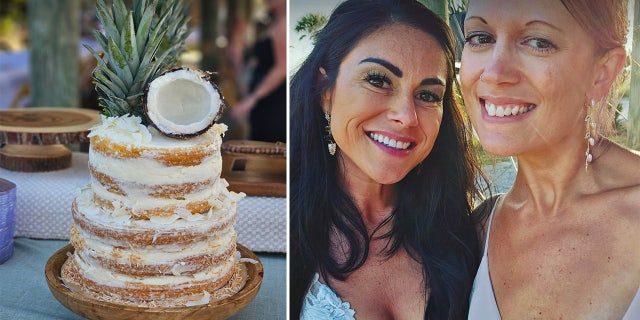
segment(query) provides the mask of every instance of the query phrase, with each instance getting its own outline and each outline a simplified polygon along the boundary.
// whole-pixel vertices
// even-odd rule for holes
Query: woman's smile
[[[385,28],[361,40],[341,63],[335,87],[324,95],[323,109],[330,117],[331,133],[338,147],[343,169],[351,175],[361,175],[365,180],[385,184],[396,183],[425,159],[432,149],[439,131],[443,112],[443,100],[446,84],[447,67],[441,51],[432,49],[438,47],[434,38],[408,26],[396,24]]]
[[[384,133],[379,133],[369,132],[368,135],[375,143],[384,147],[396,150],[407,150],[415,146],[415,142],[411,142],[408,138],[400,137],[395,138],[388,135],[382,134]]]

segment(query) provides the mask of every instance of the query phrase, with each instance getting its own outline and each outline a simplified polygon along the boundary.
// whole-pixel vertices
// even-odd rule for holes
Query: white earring
[[[585,118],[586,128],[585,138],[587,142],[587,149],[585,153],[585,171],[587,170],[589,165],[593,160],[593,156],[591,152],[591,147],[595,145],[596,128],[596,124],[592,117],[593,110],[595,106],[595,100],[591,98],[590,103],[587,107],[587,114]]]
[[[327,147],[330,154],[331,156],[335,155],[337,149],[337,145],[333,139],[330,128],[331,122],[331,118],[329,114],[325,113],[324,114],[326,121],[327,119],[326,133],[327,133],[324,138],[327,143]]]

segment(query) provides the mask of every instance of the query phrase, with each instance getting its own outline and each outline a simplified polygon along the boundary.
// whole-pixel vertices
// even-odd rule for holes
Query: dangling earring
[[[587,170],[589,165],[593,160],[593,156],[591,152],[591,147],[595,146],[596,124],[592,117],[593,110],[595,106],[595,100],[591,98],[590,103],[587,107],[587,114],[585,118],[586,128],[585,138],[587,142],[587,149],[585,153],[585,171]]]
[[[328,124],[325,128],[327,134],[323,137],[327,143],[328,150],[331,156],[335,155],[337,149],[337,145],[333,139],[330,128],[331,124],[331,118],[329,114],[325,113],[324,112],[325,120],[326,118]]]

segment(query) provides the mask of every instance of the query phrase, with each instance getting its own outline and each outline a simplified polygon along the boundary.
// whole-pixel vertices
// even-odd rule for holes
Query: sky
[[[306,36],[303,40],[299,40],[301,34],[295,31],[294,29],[297,22],[301,17],[309,13],[319,13],[328,17],[332,10],[343,0],[289,0],[290,19],[289,24],[289,47],[288,56],[290,73],[293,73],[312,49],[312,43]]]

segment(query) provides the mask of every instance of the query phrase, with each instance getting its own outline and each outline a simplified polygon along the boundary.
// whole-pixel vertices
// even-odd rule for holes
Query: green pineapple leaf
[[[123,51],[124,56],[132,73],[137,73],[140,61],[136,42],[136,38],[132,14],[130,11],[127,16],[128,25],[129,26],[125,28],[125,32],[121,34],[121,46],[124,50]]]
[[[133,82],[133,76],[126,59],[123,53],[113,39],[114,38],[108,38],[108,49],[107,51],[111,57],[113,64],[116,68],[116,73],[123,81],[127,87],[131,86]]]
[[[138,52],[142,52],[144,50],[149,34],[149,29],[150,31],[153,15],[154,15],[155,7],[151,7],[146,10],[139,19],[134,21],[140,21],[136,26],[137,33],[136,34],[136,41],[138,48]]]
[[[120,116],[129,114],[143,117],[142,98],[145,86],[167,68],[175,64],[180,53],[184,48],[184,43],[189,33],[187,26],[189,18],[185,16],[186,2],[182,0],[171,1],[161,0],[135,0],[131,10],[126,7],[125,0],[112,0],[111,7],[107,6],[105,0],[97,0],[96,9],[98,19],[102,25],[104,33],[95,30],[94,35],[104,54],[103,57],[92,48],[85,46],[98,61],[97,66],[93,74],[93,80],[99,97],[98,102],[105,116]]]

